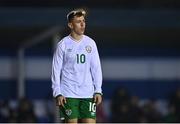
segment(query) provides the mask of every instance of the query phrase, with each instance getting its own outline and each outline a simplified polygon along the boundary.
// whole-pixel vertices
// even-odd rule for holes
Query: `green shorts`
[[[60,107],[60,116],[61,120],[66,119],[64,120],[73,119],[81,119],[90,118],[95,119],[96,117],[96,104],[93,102],[93,98],[66,98],[66,102],[67,101],[65,105],[63,106],[65,107],[60,106],[59,109]]]

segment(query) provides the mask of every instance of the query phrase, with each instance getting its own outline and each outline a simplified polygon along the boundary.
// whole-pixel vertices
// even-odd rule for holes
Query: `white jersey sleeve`
[[[55,97],[59,95],[60,93],[61,95],[60,84],[60,78],[61,72],[63,61],[63,54],[62,41],[60,41],[57,45],[57,47],[54,53],[53,57],[52,68],[52,72],[51,76],[52,84],[53,96]]]
[[[101,90],[102,82],[102,73],[100,60],[98,50],[95,42],[94,41],[93,48],[94,48],[93,53],[93,59],[91,59],[91,65],[90,67],[92,76],[95,89],[95,91],[93,92],[97,93],[101,93],[102,95],[102,88]]]

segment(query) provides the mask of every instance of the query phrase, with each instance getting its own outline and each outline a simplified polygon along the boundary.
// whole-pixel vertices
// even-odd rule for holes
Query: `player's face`
[[[72,31],[78,35],[83,35],[85,30],[85,21],[84,16],[80,16],[80,17],[75,16],[72,21],[71,21],[69,25],[71,25],[68,27],[70,27]]]

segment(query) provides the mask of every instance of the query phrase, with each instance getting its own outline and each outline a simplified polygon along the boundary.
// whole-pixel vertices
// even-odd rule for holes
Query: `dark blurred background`
[[[71,9],[82,7],[86,9],[88,13],[86,34],[93,38],[96,42],[98,47],[102,65],[103,73],[103,103],[97,109],[97,122],[156,122],[180,122],[180,29],[180,0],[85,0],[0,0],[0,122],[38,122],[47,122],[51,123],[60,121],[57,108],[52,97],[51,82],[50,78],[51,74],[51,64],[54,47],[61,38],[69,33],[67,28],[66,15]]]

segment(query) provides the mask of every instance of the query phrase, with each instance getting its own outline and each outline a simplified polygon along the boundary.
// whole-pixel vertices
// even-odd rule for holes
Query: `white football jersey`
[[[102,82],[102,73],[100,61],[98,52],[96,44],[91,38],[85,35],[83,35],[82,40],[78,42],[69,35],[65,37],[57,44],[57,46],[56,50],[54,53],[52,67],[52,73],[51,78],[52,82],[53,96],[55,97],[60,94],[61,94],[66,97],[73,98],[92,98],[94,93],[102,93],[102,88],[101,90]]]

